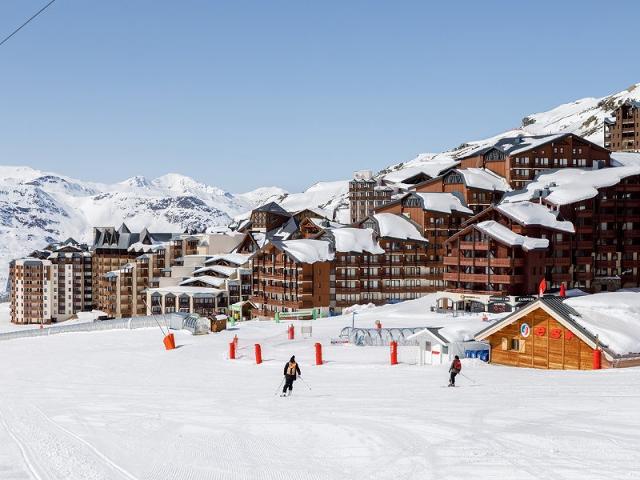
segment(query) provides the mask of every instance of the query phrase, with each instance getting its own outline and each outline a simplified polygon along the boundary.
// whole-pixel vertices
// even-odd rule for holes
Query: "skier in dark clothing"
[[[289,391],[289,395],[291,394],[293,386],[293,382],[297,379],[297,375],[301,375],[300,368],[295,360],[295,356],[292,356],[289,362],[286,363],[284,369],[285,382],[281,396],[287,395],[287,390]]]
[[[459,358],[460,357],[456,355],[451,365],[449,370],[450,374],[450,381],[448,386],[451,387],[455,387],[455,378],[462,368],[461,362]]]

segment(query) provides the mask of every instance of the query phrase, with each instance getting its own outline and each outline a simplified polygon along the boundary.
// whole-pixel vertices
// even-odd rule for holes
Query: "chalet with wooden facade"
[[[299,240],[271,241],[264,246],[252,257],[252,295],[250,300],[256,307],[251,314],[256,317],[274,317],[276,312],[286,312],[317,307],[328,309],[330,302],[330,281],[331,263],[335,255],[330,250],[329,242],[312,239],[297,239]]]
[[[613,118],[606,118],[604,124],[604,146],[612,151],[617,151],[640,152],[640,102],[631,100],[627,100],[614,110]]]
[[[557,214],[543,205],[527,202],[505,203],[485,210],[468,221],[462,230],[446,240],[447,254],[443,262],[447,270],[444,276],[448,292],[463,293],[479,293],[496,296],[523,296],[535,292],[541,278],[549,278],[551,288],[561,284],[570,285],[570,270],[573,252],[571,239],[575,229],[571,222],[557,220]]]
[[[359,228],[327,228],[316,239],[303,239],[269,242],[252,257],[253,285],[252,303],[256,306],[253,315],[259,317],[273,317],[276,312],[287,312],[312,308],[333,311],[358,303],[373,303],[378,304],[415,298],[435,290],[425,265],[427,241],[421,234],[417,225],[406,217],[388,213],[375,214],[360,222]]]
[[[518,367],[549,369],[562,369],[585,370],[633,366],[640,366],[640,353],[631,351],[618,345],[617,339],[622,336],[626,345],[630,345],[629,336],[637,335],[638,328],[633,326],[625,331],[619,331],[619,325],[600,318],[601,323],[596,322],[580,313],[579,307],[571,301],[552,297],[544,297],[529,304],[476,334],[476,340],[489,342],[490,346],[490,363]],[[640,343],[640,338],[636,338],[636,343]]]
[[[459,195],[463,201],[474,213],[478,213],[492,205],[499,203],[505,192],[512,190],[505,179],[490,170],[481,168],[452,169],[438,177],[417,184],[413,189],[418,193],[432,193],[436,192],[455,193]]]
[[[460,157],[460,168],[484,168],[492,171],[505,179],[514,190],[525,188],[540,173],[546,170],[553,169],[576,167],[591,168],[601,168],[610,166],[610,151],[579,136],[570,133],[534,136],[522,136],[503,138],[494,144],[474,149]]]

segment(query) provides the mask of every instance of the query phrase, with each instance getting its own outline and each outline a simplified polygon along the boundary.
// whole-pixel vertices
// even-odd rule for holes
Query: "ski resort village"
[[[91,184],[25,168],[3,167],[5,198],[22,198],[12,224],[17,229],[52,227],[58,233],[7,247],[23,254],[7,263],[8,299],[1,312],[0,478],[60,479],[274,478],[637,478],[640,381],[640,132],[640,89],[633,88],[588,106],[579,101],[531,119],[527,127],[439,154],[425,154],[377,173],[358,170],[349,181],[317,184],[306,192],[292,195],[273,187],[234,197],[175,174],[150,181],[140,176],[114,186]],[[166,216],[159,222],[156,203],[164,198]],[[574,116],[576,124],[558,125],[554,118]],[[17,224],[29,215],[33,227]],[[35,222],[44,211],[53,215]]]
[[[640,3],[629,0],[608,4],[541,0],[524,8],[509,0],[486,2],[303,2],[3,0],[0,4],[0,439],[0,480],[640,480],[640,91],[636,26]]]

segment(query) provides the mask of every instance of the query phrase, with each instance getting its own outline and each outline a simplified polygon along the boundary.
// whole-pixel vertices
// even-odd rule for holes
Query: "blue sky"
[[[152,177],[175,171],[237,193],[265,185],[277,185],[296,192],[317,181],[349,178],[354,169],[376,169],[413,158],[419,152],[438,151],[517,126],[523,116],[586,96],[604,96],[640,81],[637,29],[625,20],[640,17],[640,1],[618,1],[614,7],[600,1],[507,2],[503,1],[301,1],[111,0],[107,1],[59,0],[0,49],[0,164],[21,164],[95,181],[118,181],[137,174]],[[42,6],[45,0],[3,0],[0,4],[0,36],[4,36]]]

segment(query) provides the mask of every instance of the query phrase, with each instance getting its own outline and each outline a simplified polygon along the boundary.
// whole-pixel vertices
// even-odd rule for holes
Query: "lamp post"
[[[355,326],[355,316],[357,313],[358,312],[354,311],[352,313],[352,329],[356,328],[355,327],[354,324]]]

